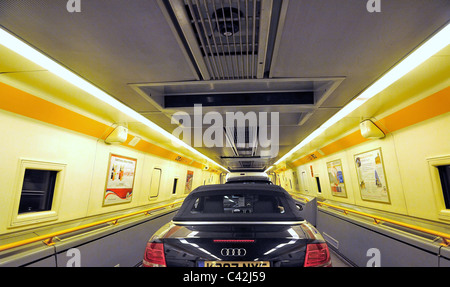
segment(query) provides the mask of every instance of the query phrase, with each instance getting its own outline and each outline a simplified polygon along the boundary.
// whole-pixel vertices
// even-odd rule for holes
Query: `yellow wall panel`
[[[106,137],[112,130],[112,128],[82,115],[76,113],[47,101],[29,94],[7,85],[3,83],[0,83],[0,109],[6,110],[18,114],[75,131],[98,138]]]
[[[381,128],[385,127],[389,131],[395,131],[412,125],[448,112],[450,112],[450,87],[448,87],[440,91],[407,107],[380,120]]]

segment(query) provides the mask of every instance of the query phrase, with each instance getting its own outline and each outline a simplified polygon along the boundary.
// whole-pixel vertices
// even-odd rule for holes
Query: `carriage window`
[[[320,182],[320,181],[319,177],[315,177],[317,185],[318,193],[322,193]]]
[[[21,159],[19,174],[16,185],[14,204],[14,212],[11,217],[10,226],[13,227],[39,223],[58,219],[59,210],[62,194],[64,188],[66,164],[62,163],[49,162]]]
[[[444,165],[442,166],[437,166],[439,173],[440,180],[442,188],[443,195],[446,209],[450,209],[450,165]]]
[[[176,194],[177,188],[178,178],[174,178],[173,187],[172,194]]]
[[[34,212],[48,211],[52,209],[52,204],[55,187],[56,180],[58,171],[50,170],[42,170],[26,169],[24,177],[19,207],[19,214]]]
[[[154,198],[158,197],[160,186],[161,176],[162,170],[158,168],[154,168],[152,172],[151,184],[150,189],[150,198]]]

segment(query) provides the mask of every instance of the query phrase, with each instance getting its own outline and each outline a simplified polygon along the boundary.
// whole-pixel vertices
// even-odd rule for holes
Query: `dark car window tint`
[[[201,196],[197,198],[191,210],[191,214],[233,214],[237,213],[242,214],[264,213],[275,214],[282,214],[285,212],[285,208],[279,197],[267,195],[247,194],[229,194],[227,195]]]
[[[259,225],[263,222],[279,222],[302,221],[302,214],[295,205],[295,202],[289,194],[283,189],[275,185],[221,184],[223,185],[203,186],[199,187],[190,193],[173,219],[174,222],[182,223],[203,222],[203,224],[218,224],[231,221],[244,223],[249,222],[258,222]]]

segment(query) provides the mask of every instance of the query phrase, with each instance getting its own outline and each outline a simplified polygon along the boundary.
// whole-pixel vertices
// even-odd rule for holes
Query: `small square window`
[[[58,219],[59,210],[61,202],[62,194],[64,187],[66,168],[67,165],[62,163],[48,162],[24,159],[20,159],[20,167],[16,182],[15,196],[10,209],[14,212],[11,216],[10,227],[17,227],[51,221]]]
[[[37,212],[48,211],[52,209],[52,205],[57,175],[58,172],[53,170],[44,170],[26,169],[24,176],[23,183],[18,212],[20,214],[32,212]]]
[[[437,166],[439,173],[440,181],[441,183],[444,200],[445,205],[446,209],[450,209],[450,165],[444,165],[440,166]]]
[[[442,156],[427,158],[427,160],[431,177],[432,186],[436,203],[438,214],[438,218],[442,220],[450,221],[450,154]]]

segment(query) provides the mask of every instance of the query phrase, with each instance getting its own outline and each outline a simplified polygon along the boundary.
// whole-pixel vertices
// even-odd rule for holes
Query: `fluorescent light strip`
[[[274,169],[274,165],[270,166],[267,170],[266,168],[265,173],[268,173],[273,167]]]
[[[82,78],[67,69],[40,52],[30,46],[4,30],[0,28],[0,44],[6,47],[47,70],[57,76],[63,79],[102,101],[106,103],[147,126],[171,140],[179,145],[184,147],[190,151],[228,172],[230,172],[227,169],[201,153],[184,142],[163,129],[145,117],[118,101],[114,98]]]
[[[276,162],[274,165],[275,166],[288,158],[294,153],[303,147],[325,131],[327,129],[342,119],[355,110],[367,101],[385,89],[408,73],[438,52],[450,44],[450,24],[449,24],[436,34],[397,65],[363,92],[355,99],[328,120],[321,126]]]

